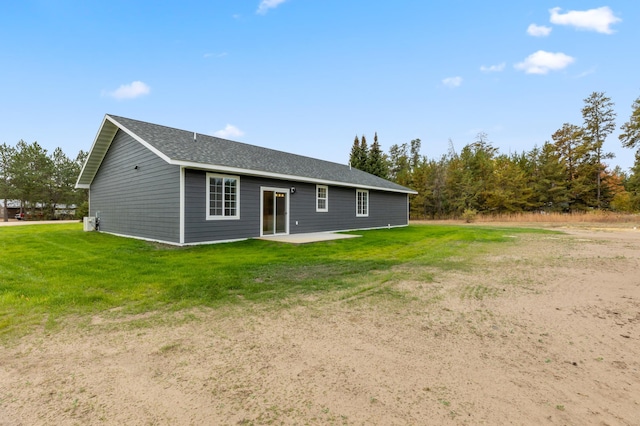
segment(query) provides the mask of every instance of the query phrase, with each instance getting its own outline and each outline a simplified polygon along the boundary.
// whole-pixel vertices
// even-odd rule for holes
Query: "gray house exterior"
[[[89,189],[89,215],[99,218],[99,230],[118,235],[179,245],[186,245],[232,241],[272,235],[338,231],[404,226],[408,225],[409,215],[408,196],[416,191],[348,166],[116,116],[106,114],[75,187]]]

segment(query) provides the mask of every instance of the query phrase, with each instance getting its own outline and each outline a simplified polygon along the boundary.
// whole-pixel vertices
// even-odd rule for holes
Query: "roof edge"
[[[182,167],[210,171],[219,171],[244,175],[290,180],[301,182],[330,185],[335,186],[350,187],[364,189],[368,189],[389,192],[411,194],[418,194],[418,192],[409,188],[399,189],[387,188],[376,186],[355,184],[351,183],[306,177],[302,176],[247,169],[212,164],[183,161],[176,160],[169,163],[177,165]]]

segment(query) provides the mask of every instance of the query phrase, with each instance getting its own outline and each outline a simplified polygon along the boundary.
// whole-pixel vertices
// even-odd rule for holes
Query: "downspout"
[[[180,186],[179,214],[179,244],[184,246],[185,242],[185,168],[182,166],[180,166]]]

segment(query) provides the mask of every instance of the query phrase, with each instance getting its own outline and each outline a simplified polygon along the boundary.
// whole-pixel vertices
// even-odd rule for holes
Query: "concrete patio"
[[[256,239],[286,243],[297,244],[304,244],[316,242],[329,241],[361,237],[361,235],[354,235],[340,234],[328,232],[320,232],[316,233],[304,233],[300,234],[278,235],[260,237]]]

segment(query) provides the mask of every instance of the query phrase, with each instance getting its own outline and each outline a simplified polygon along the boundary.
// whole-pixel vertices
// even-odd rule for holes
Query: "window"
[[[316,185],[316,212],[328,212],[328,187],[323,185]]]
[[[235,176],[220,175],[207,173],[207,220],[226,219],[239,219],[239,177]]]
[[[368,200],[369,190],[364,190],[356,189],[356,217],[368,217],[369,209],[369,204]]]

